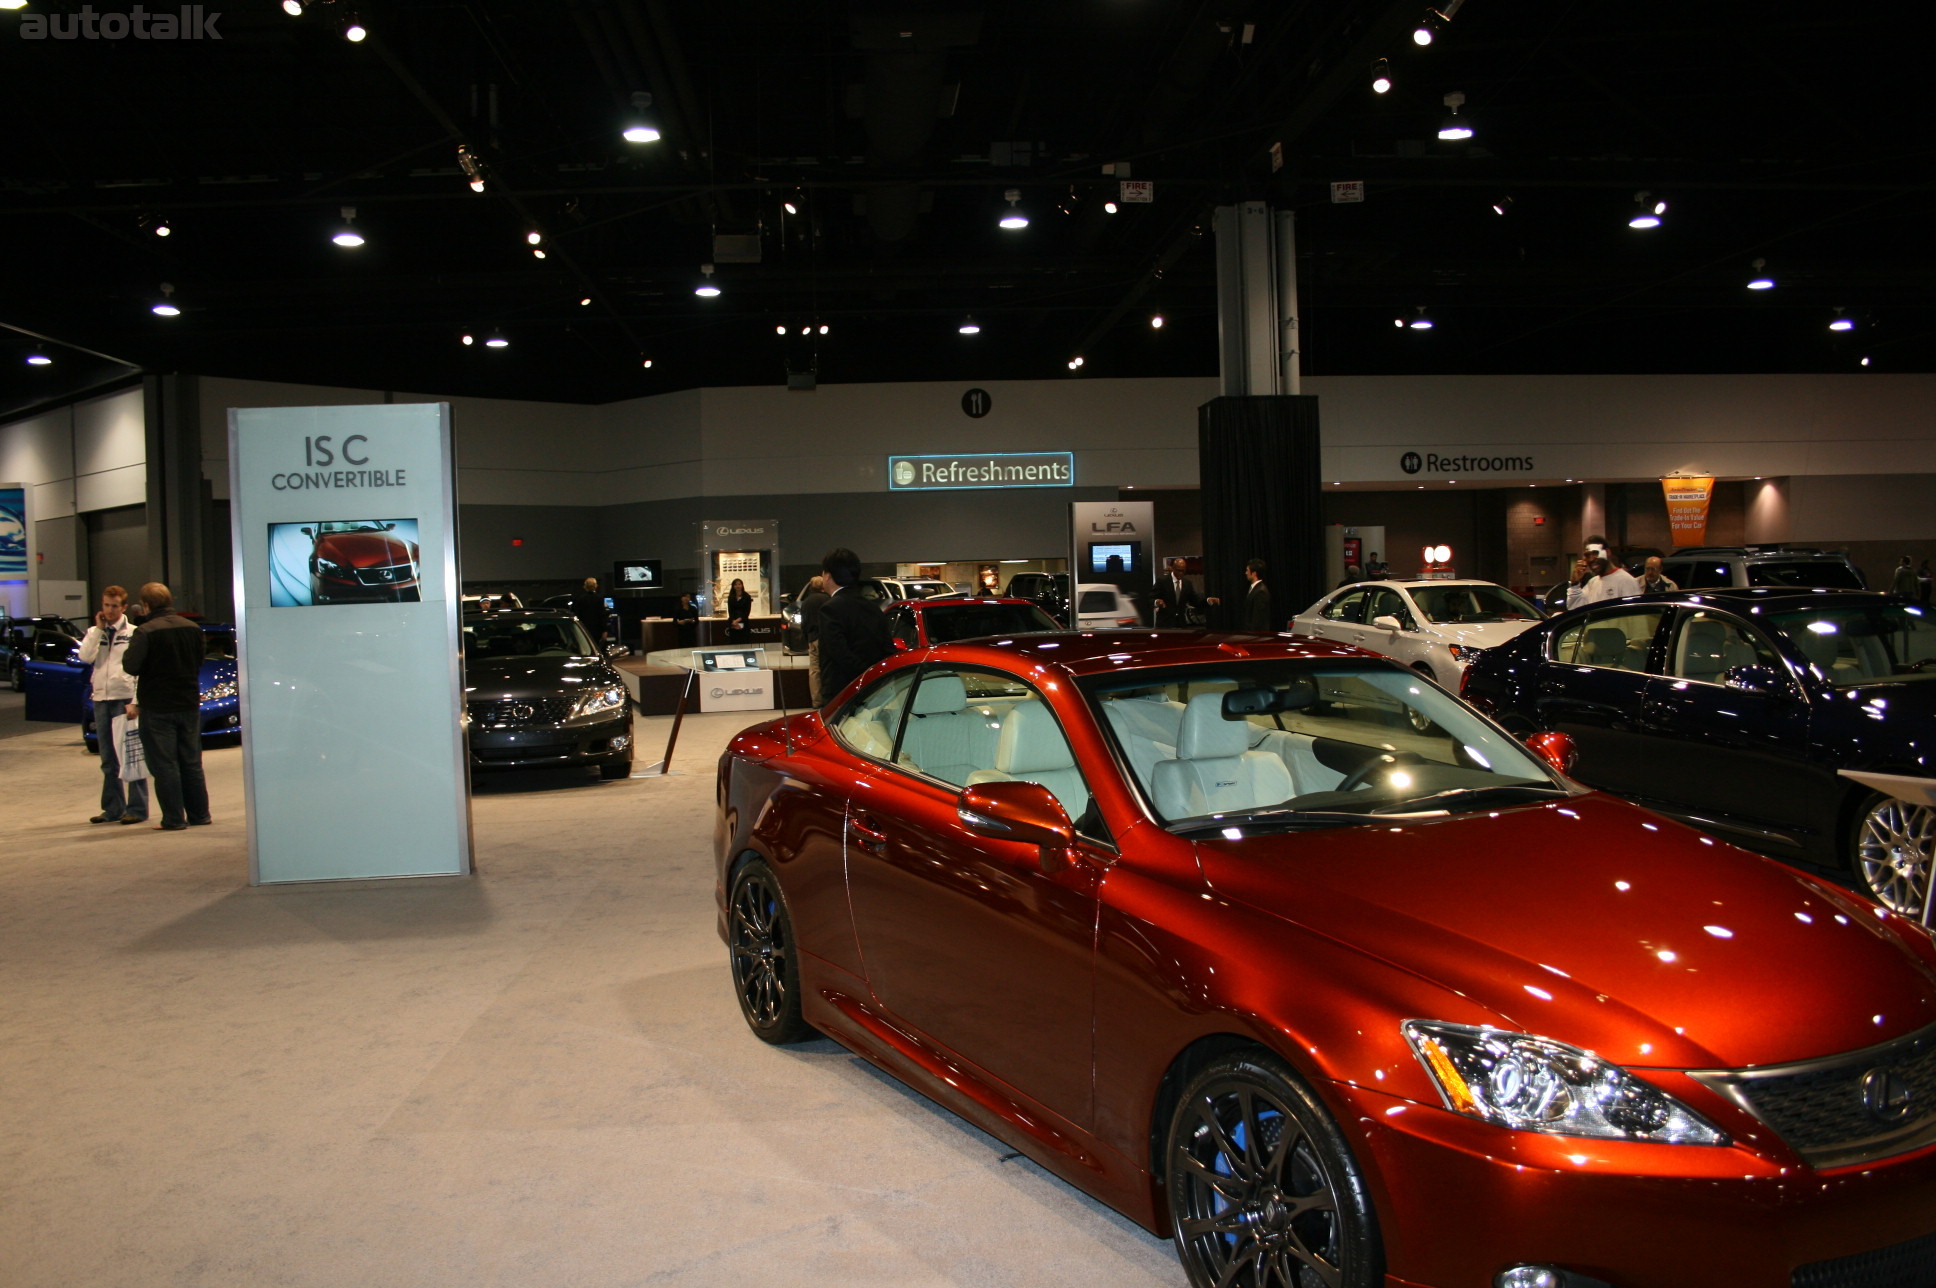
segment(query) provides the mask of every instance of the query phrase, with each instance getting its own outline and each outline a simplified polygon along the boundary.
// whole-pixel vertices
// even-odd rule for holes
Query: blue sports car
[[[27,660],[25,667],[26,685],[25,718],[29,720],[80,724],[88,750],[97,749],[89,666],[78,659],[79,641],[73,639],[57,658],[52,648]],[[202,664],[200,704],[203,738],[238,738],[241,733],[234,628],[229,624],[203,623],[205,657]]]

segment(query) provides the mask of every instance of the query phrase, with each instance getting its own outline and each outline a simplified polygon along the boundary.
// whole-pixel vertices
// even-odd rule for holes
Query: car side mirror
[[[891,638],[891,645],[895,651],[900,652],[910,651],[911,645],[902,637],[897,636]]]
[[[1526,746],[1538,755],[1551,767],[1562,774],[1570,774],[1577,758],[1577,750],[1573,737],[1563,732],[1549,731],[1530,735],[1525,740]]]
[[[1371,624],[1376,629],[1382,629],[1394,632],[1404,629],[1400,619],[1394,615],[1387,614],[1375,617]]]
[[[1070,863],[1068,852],[1074,842],[1074,826],[1058,799],[1045,786],[1025,781],[1002,781],[968,786],[959,797],[957,816],[970,831],[986,837],[1032,843],[1039,847],[1038,861],[1044,874],[1056,871]]]
[[[395,522],[387,522],[383,524],[384,531],[394,531],[396,527]]]
[[[1767,695],[1776,695],[1785,691],[1786,686],[1781,676],[1772,668],[1759,665],[1741,665],[1729,669],[1723,676],[1723,682],[1726,687],[1744,692]]]
[[[607,659],[619,659],[629,657],[631,652],[630,648],[622,643],[611,643],[606,645],[604,652]]]
[[[313,538],[314,532],[311,528],[305,527],[300,529],[301,535]]]

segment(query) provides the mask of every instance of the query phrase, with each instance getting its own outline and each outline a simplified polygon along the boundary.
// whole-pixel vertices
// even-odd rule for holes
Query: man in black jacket
[[[892,651],[887,621],[876,603],[863,597],[859,592],[860,562],[854,551],[838,547],[823,558],[822,576],[834,588],[831,597],[818,608],[818,645],[822,700],[832,700],[856,677]]]
[[[1261,558],[1252,558],[1245,564],[1245,575],[1249,585],[1243,611],[1243,628],[1248,631],[1274,631],[1271,594],[1263,579],[1266,566]]]
[[[1159,627],[1181,627],[1201,624],[1203,600],[1185,574],[1185,560],[1173,557],[1168,563],[1168,571],[1154,583],[1152,592],[1155,609],[1155,625]],[[1190,620],[1193,610],[1197,614],[1196,621]]]
[[[605,597],[599,593],[599,582],[594,578],[585,578],[579,593],[571,598],[570,607],[573,614],[581,623],[594,644],[602,648],[606,641],[609,615],[606,606]]]
[[[123,659],[123,671],[137,678],[136,701],[127,714],[138,715],[143,753],[161,813],[160,830],[179,830],[212,822],[201,758],[200,671],[205,652],[201,626],[175,613],[169,588],[158,581],[143,585],[139,593],[143,622],[136,630]]]

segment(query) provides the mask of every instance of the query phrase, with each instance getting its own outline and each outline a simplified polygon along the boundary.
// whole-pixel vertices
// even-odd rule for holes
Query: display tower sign
[[[229,414],[235,593],[252,883],[466,874],[471,868],[449,409],[447,403],[231,410]]]

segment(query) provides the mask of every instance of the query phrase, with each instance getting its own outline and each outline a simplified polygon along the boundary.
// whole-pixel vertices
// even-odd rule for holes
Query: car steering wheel
[[[1381,753],[1351,773],[1332,790],[1342,792],[1354,791],[1366,786],[1373,774],[1382,769],[1393,768],[1401,765],[1424,763],[1424,758],[1416,753],[1407,751],[1392,753]]]

